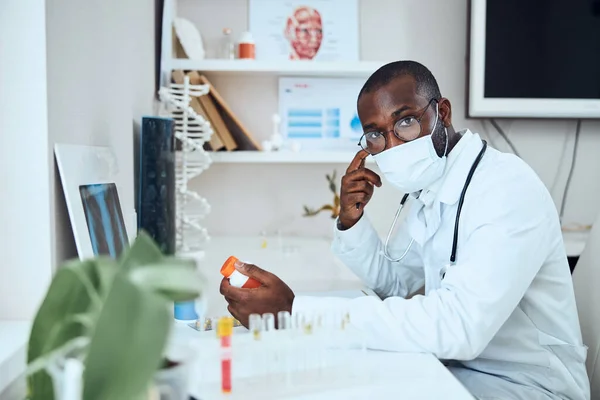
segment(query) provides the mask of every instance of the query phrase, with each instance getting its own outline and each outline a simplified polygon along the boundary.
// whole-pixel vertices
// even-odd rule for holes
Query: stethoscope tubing
[[[466,193],[476,169],[484,155],[487,148],[487,142],[482,140],[483,143],[482,148],[473,163],[465,181],[459,200],[455,222],[453,237],[452,248],[450,259],[450,264],[454,264],[456,260],[456,256],[458,241],[458,237],[460,217]],[[400,257],[396,258],[391,257],[389,253],[388,247],[391,235],[401,212],[409,196],[409,193],[403,195],[399,206],[387,235],[383,248],[383,254],[385,258],[392,262],[400,262],[407,256],[414,242],[412,238],[409,244]]]

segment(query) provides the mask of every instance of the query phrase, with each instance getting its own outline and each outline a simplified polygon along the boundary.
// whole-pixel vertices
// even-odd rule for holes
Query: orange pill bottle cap
[[[230,256],[224,263],[220,271],[223,276],[227,277],[231,276],[236,269],[235,268],[235,264],[238,260],[235,256]]]

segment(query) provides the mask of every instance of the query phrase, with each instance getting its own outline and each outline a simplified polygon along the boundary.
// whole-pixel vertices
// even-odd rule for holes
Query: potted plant
[[[105,257],[70,261],[58,269],[33,322],[28,347],[28,395],[31,400],[96,399],[148,399],[153,385],[153,380],[159,368],[174,367],[164,356],[170,329],[173,324],[172,308],[175,301],[191,301],[200,297],[204,282],[198,272],[194,261],[164,256],[150,236],[141,231],[133,244],[116,260]]]

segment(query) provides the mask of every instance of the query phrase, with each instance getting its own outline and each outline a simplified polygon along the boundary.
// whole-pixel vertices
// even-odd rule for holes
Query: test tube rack
[[[340,314],[309,317],[295,315],[288,326],[281,330],[281,318],[276,329],[274,325],[275,317],[271,314],[266,314],[250,321],[249,329],[235,329],[231,339],[231,348],[230,352],[232,363],[231,377],[232,389],[227,398],[255,398],[250,396],[248,390],[257,396],[265,387],[272,391],[275,386],[282,396],[310,384],[312,388],[326,389],[336,379],[356,380],[365,378],[365,372],[363,367],[347,369],[349,365],[355,365],[356,355],[366,353],[365,337],[350,325],[347,314]],[[194,356],[190,376],[195,392],[209,398],[218,398],[219,384],[221,379],[219,339],[214,335],[206,335],[193,342]]]
[[[204,144],[209,141],[213,131],[209,121],[195,112],[190,105],[192,97],[206,96],[210,90],[209,85],[192,85],[189,81],[189,76],[185,76],[183,84],[172,83],[169,88],[163,87],[159,90],[160,99],[166,106],[169,116],[176,121],[175,134],[177,143],[176,164],[176,251],[186,253],[201,250],[203,246],[210,238],[207,231],[202,225],[202,221],[210,211],[210,205],[206,199],[190,188],[189,182],[203,172],[211,165],[212,161],[208,153],[204,149]]]

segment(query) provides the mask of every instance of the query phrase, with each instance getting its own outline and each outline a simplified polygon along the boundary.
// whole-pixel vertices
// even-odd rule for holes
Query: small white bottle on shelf
[[[224,28],[223,33],[221,53],[221,57],[225,59],[231,59],[229,60],[235,59],[235,44],[232,38],[232,30],[229,28]]]

